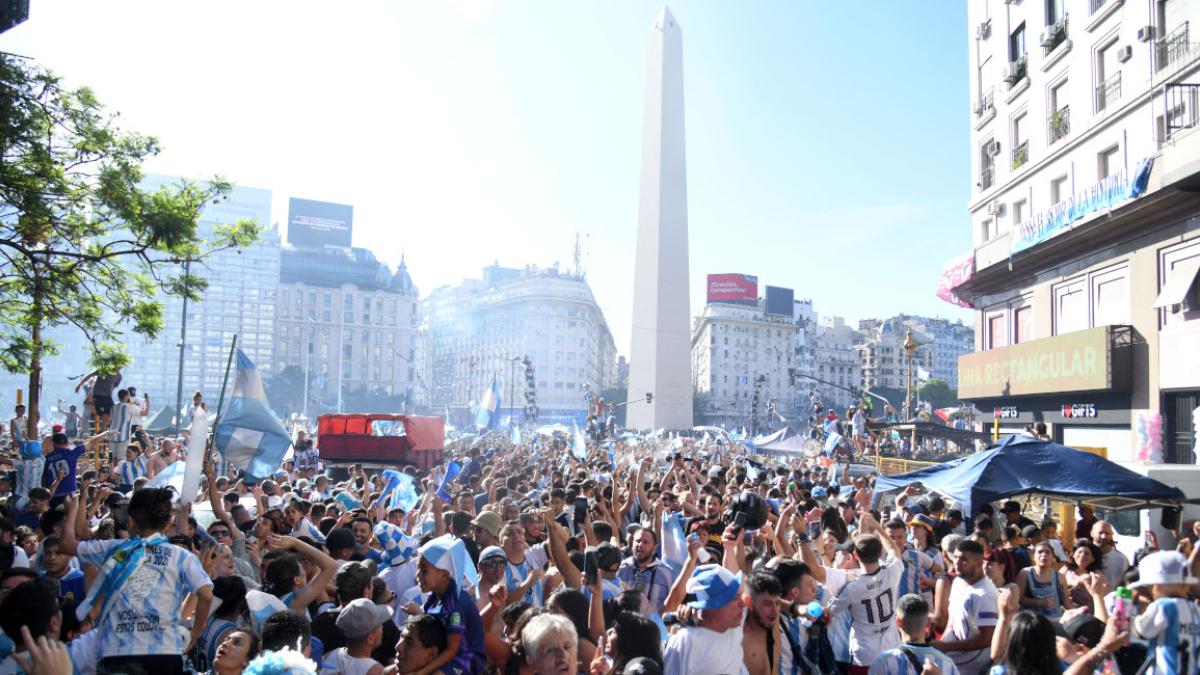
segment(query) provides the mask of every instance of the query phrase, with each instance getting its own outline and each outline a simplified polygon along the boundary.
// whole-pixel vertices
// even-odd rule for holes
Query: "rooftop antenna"
[[[580,231],[576,231],[573,255],[574,263],[574,275],[581,279],[585,278],[585,274],[582,265],[582,249]]]

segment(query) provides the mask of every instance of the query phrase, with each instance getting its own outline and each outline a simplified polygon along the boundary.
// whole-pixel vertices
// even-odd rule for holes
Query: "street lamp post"
[[[514,410],[515,396],[515,369],[517,362],[523,357],[519,356],[507,357],[510,362],[510,395],[509,400],[510,406],[510,425],[515,425],[515,414]]]
[[[913,373],[912,359],[918,346],[914,338],[911,328],[908,330],[904,341],[902,347],[907,358],[907,382],[906,397],[904,407],[904,415],[905,421],[912,420],[912,408],[911,403],[912,395]]]
[[[182,426],[182,420],[183,412],[182,408],[183,376],[186,347],[187,314],[188,296],[184,294],[182,300],[182,316],[179,348],[180,348],[177,377],[177,386],[175,406],[175,433],[178,434]],[[190,259],[184,259],[184,276],[188,275],[190,271]]]
[[[304,374],[303,411],[303,415],[306,426],[308,423],[308,407],[310,379],[310,369],[312,349],[313,329],[312,325],[313,319],[309,318],[306,323],[306,342],[305,346],[306,354]]]

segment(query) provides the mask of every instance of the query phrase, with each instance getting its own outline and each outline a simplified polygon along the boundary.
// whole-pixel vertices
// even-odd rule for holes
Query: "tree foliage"
[[[143,162],[161,151],[157,139],[119,128],[117,114],[107,110],[88,87],[68,89],[59,78],[26,59],[0,53],[0,321],[7,328],[0,337],[0,365],[12,372],[30,373],[31,425],[36,415],[38,379],[42,358],[58,353],[58,346],[44,338],[46,328],[69,325],[81,331],[91,343],[91,363],[101,371],[111,371],[129,362],[120,340],[125,330],[153,337],[163,328],[163,310],[158,291],[199,299],[206,283],[198,274],[182,274],[181,261],[198,261],[217,250],[252,244],[261,228],[251,220],[216,227],[211,238],[202,238],[197,224],[202,207],[226,197],[232,185],[219,177],[202,185],[186,181],[150,192],[141,188]]]
[[[949,387],[948,383],[939,379],[930,379],[919,389],[920,397],[923,402],[927,402],[935,409],[958,405],[958,398],[957,391]]]

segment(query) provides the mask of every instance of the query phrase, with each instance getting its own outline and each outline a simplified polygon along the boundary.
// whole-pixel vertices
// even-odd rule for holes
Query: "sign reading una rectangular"
[[[351,246],[353,206],[296,198],[289,198],[289,217],[287,237],[289,243],[304,246],[322,246],[326,245],[347,247]]]
[[[1064,392],[1102,390],[1110,387],[1110,339],[1107,326],[1055,336],[1002,348],[959,356],[959,396],[964,400]]]

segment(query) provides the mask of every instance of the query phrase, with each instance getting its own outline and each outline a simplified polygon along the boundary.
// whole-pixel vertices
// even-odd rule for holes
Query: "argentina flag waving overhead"
[[[228,406],[218,421],[215,433],[215,443],[225,461],[244,471],[253,481],[266,478],[279,468],[291,442],[286,430],[269,408],[261,377],[252,361],[239,349],[237,353],[237,372]]]

